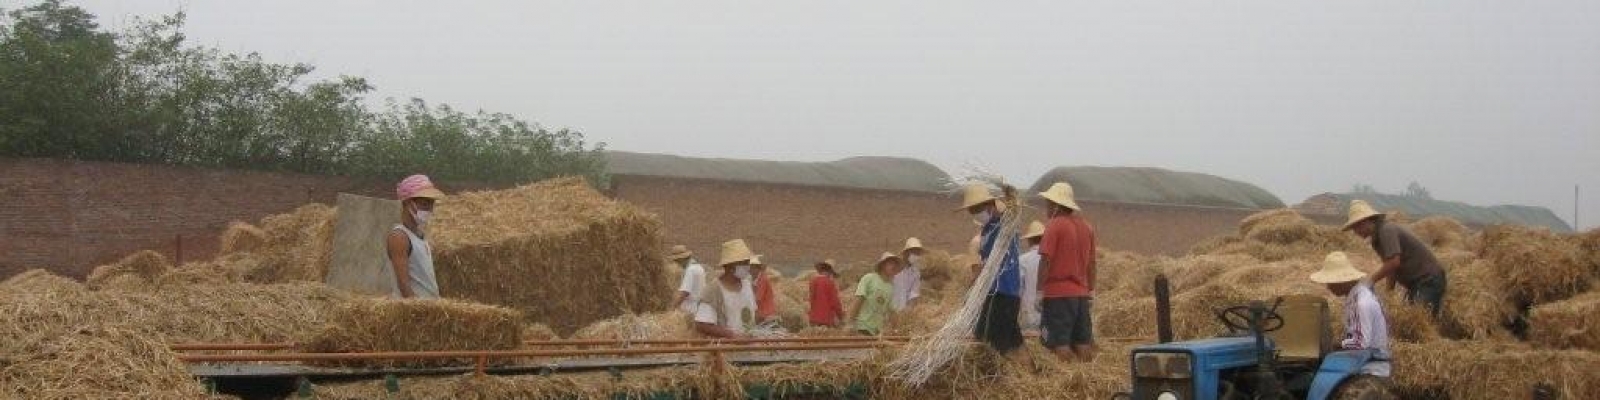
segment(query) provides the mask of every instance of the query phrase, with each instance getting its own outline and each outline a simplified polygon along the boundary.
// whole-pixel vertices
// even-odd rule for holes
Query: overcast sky
[[[310,62],[323,77],[347,74],[368,77],[383,97],[418,97],[463,108],[507,112],[554,127],[576,128],[613,149],[701,156],[817,161],[862,154],[919,157],[952,171],[969,164],[986,167],[1024,184],[1056,165],[1154,166],[1215,174],[1261,185],[1292,204],[1318,192],[1346,191],[1358,181],[1392,192],[1418,180],[1438,198],[1480,204],[1544,205],[1571,222],[1574,184],[1584,186],[1582,226],[1600,223],[1600,0],[1400,2],[1390,1],[1019,2],[873,1],[460,1],[243,1],[103,0],[78,2],[115,28],[136,17],[187,11],[190,41],[231,51],[257,51],[273,62]]]

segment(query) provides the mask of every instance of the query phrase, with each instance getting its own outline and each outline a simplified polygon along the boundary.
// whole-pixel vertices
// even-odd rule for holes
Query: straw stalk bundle
[[[266,231],[248,223],[240,221],[233,221],[226,228],[220,238],[219,255],[225,255],[254,252],[266,245],[268,235]]]
[[[98,398],[206,398],[203,389],[191,376],[186,367],[165,344],[132,330],[110,327],[100,328],[55,326],[23,336],[8,336],[5,349],[0,349],[0,397],[26,399],[75,399]]]
[[[606,198],[578,178],[562,178],[506,190],[466,193],[453,196],[448,205],[440,206],[431,233],[439,284],[445,296],[513,307],[563,333],[571,332],[586,324],[630,312],[666,310],[676,276],[669,276],[660,265],[661,249],[658,218],[642,209]]]
[[[143,250],[127,256],[115,263],[95,268],[88,276],[86,280],[89,287],[97,289],[139,289],[153,285],[157,279],[171,268],[171,264],[163,254],[149,250]]]
[[[1529,335],[1530,341],[1543,347],[1582,349],[1592,351],[1600,351],[1600,292],[1591,292],[1580,296],[1557,302],[1537,306],[1532,309],[1529,315],[1530,330]]]
[[[1459,222],[1451,218],[1442,216],[1430,216],[1409,224],[1408,228],[1418,238],[1437,252],[1442,249],[1460,249],[1465,248],[1469,230]]]
[[[339,306],[328,316],[328,322],[317,335],[302,346],[308,352],[337,352],[432,351],[461,350],[506,350],[521,347],[522,316],[516,311],[500,307],[440,299],[408,299],[400,300],[360,298]],[[366,361],[346,363],[340,365],[407,365],[416,366],[452,364],[452,360],[407,360],[403,361]]]
[[[250,282],[265,283],[278,283],[294,281],[304,281],[321,282],[325,278],[332,253],[333,230],[336,214],[335,208],[322,204],[310,204],[298,208],[289,213],[265,217],[260,222],[265,235],[265,242],[251,252],[259,258],[259,263],[245,273],[245,279]]]
[[[1525,304],[1541,304],[1570,297],[1587,289],[1594,274],[1592,266],[1582,258],[1578,246],[1546,230],[1515,226],[1504,225],[1489,228],[1483,232],[1483,247],[1479,255],[1490,262],[1494,275],[1509,293],[1513,300]]]
[[[1593,399],[1600,395],[1600,353],[1581,351],[1533,350],[1524,345],[1501,342],[1463,341],[1437,341],[1423,344],[1397,343],[1393,344],[1396,372],[1395,379],[1403,398],[1469,400],[1545,398],[1574,399]],[[1550,397],[1535,396],[1536,389],[1549,391]]]
[[[1454,266],[1448,270],[1448,284],[1441,314],[1444,331],[1450,337],[1473,339],[1508,338],[1509,334],[1505,327],[1514,321],[1518,311],[1499,282],[1489,261],[1480,261]]]
[[[693,322],[690,315],[680,310],[669,310],[669,311],[640,315],[628,314],[592,323],[576,331],[570,338],[579,339],[628,340],[655,339],[688,339],[701,337],[693,328]]]

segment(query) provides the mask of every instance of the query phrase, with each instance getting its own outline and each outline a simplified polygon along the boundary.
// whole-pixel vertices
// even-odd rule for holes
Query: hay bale
[[[1564,299],[1587,290],[1595,274],[1591,265],[1584,260],[1578,246],[1546,230],[1517,226],[1501,225],[1486,229],[1483,234],[1483,247],[1479,254],[1481,258],[1489,261],[1495,276],[1511,296],[1512,300],[1527,305],[1536,305]]]
[[[143,250],[130,255],[115,263],[97,267],[89,274],[86,280],[89,287],[95,289],[121,288],[128,289],[135,289],[148,287],[154,284],[157,279],[171,268],[171,264],[165,256],[157,252],[149,250]]]
[[[1102,250],[1097,252],[1096,271],[1096,294],[1101,297],[1116,296],[1148,296],[1153,294],[1153,283],[1156,276],[1162,273],[1162,265],[1168,260],[1148,258],[1134,253]]]
[[[187,368],[165,344],[136,331],[114,327],[71,327],[58,326],[21,336],[8,336],[0,354],[0,389],[5,397],[24,399],[147,398],[206,398],[205,392],[199,383],[192,377]]]
[[[562,339],[557,333],[547,325],[535,323],[524,325],[521,335],[522,340],[527,341],[548,341]]]
[[[693,329],[693,322],[690,315],[680,310],[670,310],[668,311],[641,315],[629,314],[594,322],[578,330],[569,337],[573,339],[594,340],[632,340],[655,339],[686,339],[699,338],[701,335]]]
[[[1422,241],[1434,249],[1436,253],[1442,249],[1465,249],[1466,239],[1471,231],[1455,219],[1443,216],[1431,216],[1417,221],[1408,225],[1408,229]]]
[[[1600,227],[1581,234],[1573,236],[1573,240],[1583,253],[1593,269],[1600,272]]]
[[[240,221],[234,221],[229,224],[220,237],[219,256],[224,256],[232,254],[254,252],[265,246],[268,240],[268,235],[266,231],[248,223]]]
[[[255,253],[260,256],[260,263],[244,275],[248,282],[262,283],[282,283],[296,281],[322,282],[326,276],[332,253],[333,230],[337,209],[326,205],[313,203],[300,207],[289,213],[265,217],[261,221],[261,228],[265,233],[265,243]]]
[[[333,310],[321,331],[301,346],[307,352],[447,351],[452,350],[506,350],[521,347],[522,317],[518,311],[500,307],[443,299],[387,299],[361,298],[346,303]],[[470,360],[398,360],[370,362],[343,362],[339,365],[427,366],[471,363]]]
[[[1475,339],[1510,338],[1506,326],[1513,323],[1518,311],[1487,261],[1477,261],[1455,266],[1448,271],[1448,284],[1441,314],[1444,333],[1453,338]]]
[[[443,296],[513,307],[563,333],[572,332],[588,323],[632,312],[667,310],[677,276],[668,276],[659,264],[662,251],[659,220],[650,212],[607,198],[576,177],[551,180],[507,190],[464,193],[456,195],[438,209],[431,233],[438,279]]]
[[[1471,400],[1476,399],[1515,399],[1538,398],[1533,395],[1536,385],[1547,388],[1553,396],[1543,398],[1576,399],[1590,399],[1600,397],[1600,354],[1586,351],[1556,350],[1534,350],[1524,345],[1505,342],[1467,341],[1437,341],[1417,344],[1401,342],[1393,344],[1396,373],[1394,377],[1403,398]]]
[[[55,274],[45,269],[32,269],[15,275],[0,282],[0,291],[30,292],[45,291],[60,291],[77,292],[85,289],[84,285],[75,280]]]
[[[1533,307],[1529,314],[1529,341],[1543,347],[1566,349],[1581,349],[1591,351],[1600,351],[1600,292],[1591,292],[1580,296],[1565,300]]]

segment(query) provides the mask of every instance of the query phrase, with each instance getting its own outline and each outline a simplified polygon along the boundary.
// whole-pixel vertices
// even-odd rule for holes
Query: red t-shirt
[[[810,299],[808,317],[811,324],[816,325],[833,325],[839,322],[844,313],[837,286],[831,276],[824,274],[818,274],[809,281],[809,295]]]
[[[776,315],[777,311],[773,289],[768,275],[763,272],[756,278],[753,290],[756,302],[756,308],[755,312],[758,320],[765,320]]]
[[[1093,229],[1085,219],[1073,214],[1051,218],[1048,222],[1039,247],[1041,259],[1048,257],[1050,265],[1040,265],[1041,269],[1048,268],[1048,276],[1039,286],[1046,298],[1077,297],[1089,297],[1092,289],[1089,285],[1089,270],[1095,261],[1096,242]]]

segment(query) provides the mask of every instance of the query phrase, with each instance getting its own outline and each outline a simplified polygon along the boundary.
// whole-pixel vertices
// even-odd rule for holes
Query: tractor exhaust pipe
[[[1168,343],[1173,341],[1173,336],[1171,323],[1170,287],[1168,278],[1163,274],[1158,274],[1154,281],[1154,294],[1156,302],[1156,318],[1158,337],[1158,343]]]

